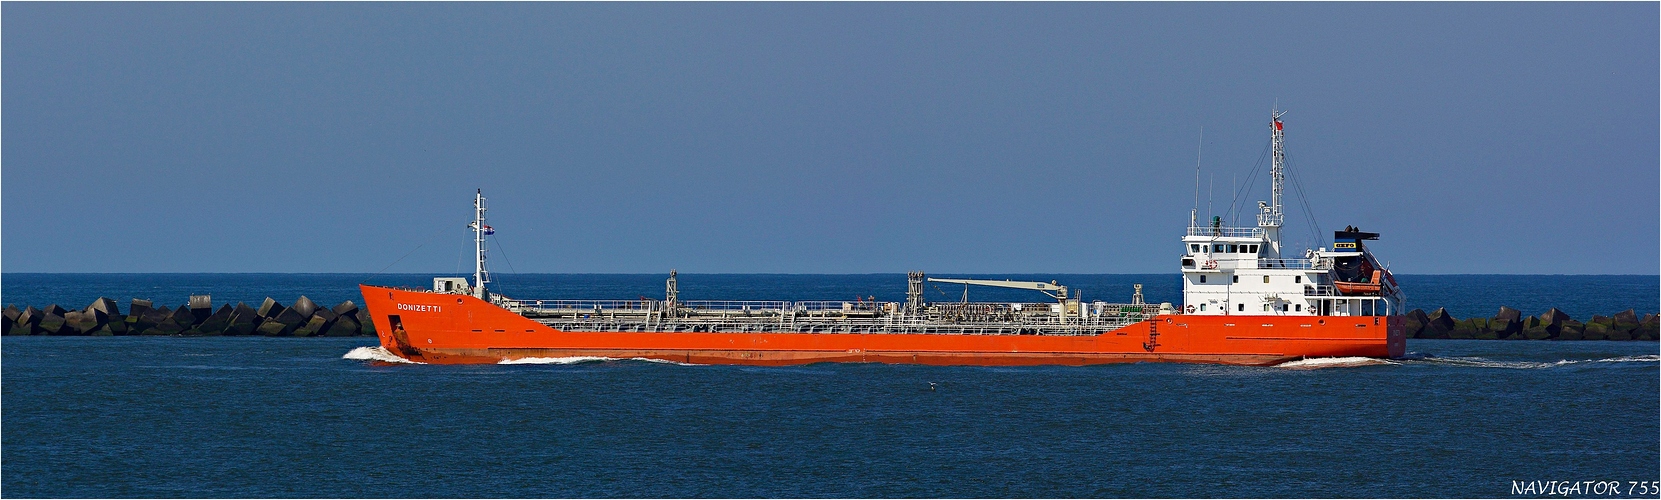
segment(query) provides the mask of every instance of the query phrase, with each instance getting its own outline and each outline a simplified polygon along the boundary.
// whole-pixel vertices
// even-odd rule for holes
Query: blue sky
[[[1201,127],[1205,140],[1199,210],[1225,214],[1267,143],[1270,107],[1285,108],[1289,158],[1325,237],[1347,224],[1384,234],[1373,246],[1397,273],[1657,273],[1661,180],[1658,176],[1658,8],[1656,3],[1130,4],[1043,3],[663,4],[418,3],[6,3],[1,7],[0,264],[8,272],[376,272],[453,272],[470,243],[465,228],[474,188],[485,189],[501,248],[492,266],[519,272],[706,272],[1176,273],[1181,232],[1195,203],[1194,168]],[[1294,247],[1316,239],[1294,195],[1285,233]],[[1261,172],[1239,204],[1268,197]]]

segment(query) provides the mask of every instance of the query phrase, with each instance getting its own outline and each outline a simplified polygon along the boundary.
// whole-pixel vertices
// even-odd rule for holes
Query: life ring
[[[1194,305],[1190,304],[1191,305],[1187,305],[1186,310],[1189,313],[1193,313],[1196,311],[1196,307]]]

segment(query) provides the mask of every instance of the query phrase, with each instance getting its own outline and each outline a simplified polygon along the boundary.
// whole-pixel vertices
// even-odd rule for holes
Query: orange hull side
[[[617,358],[643,358],[702,364],[782,365],[821,362],[874,362],[949,365],[1079,365],[1145,361],[1269,365],[1306,357],[1400,357],[1406,352],[1403,317],[1281,316],[1213,316],[1165,315],[1097,335],[1071,336],[915,334],[588,332],[560,331],[474,297],[360,285],[383,348],[409,360],[430,363],[490,363],[521,358],[591,356]],[[388,316],[398,314],[403,331],[394,331]]]

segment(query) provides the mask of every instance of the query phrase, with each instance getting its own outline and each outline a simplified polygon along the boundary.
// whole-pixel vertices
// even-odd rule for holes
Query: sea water
[[[1386,361],[1352,358],[1296,361],[1272,368],[1152,363],[1081,367],[946,367],[864,364],[820,364],[784,367],[712,366],[597,358],[548,358],[520,364],[449,366],[391,363],[369,338],[5,337],[0,348],[0,491],[11,497],[1074,497],[1169,496],[1499,497],[1535,481],[1618,481],[1622,496],[1638,496],[1639,483],[1656,481],[1661,457],[1661,362],[1655,342],[1563,342],[1411,340],[1408,359]],[[701,287],[726,299],[771,298],[811,289],[811,276],[682,276],[683,297]],[[570,276],[539,290],[605,298],[661,286],[661,277],[590,278],[595,288],[584,289]],[[892,276],[840,277],[797,299],[848,297]],[[280,293],[253,278],[211,291],[242,302]],[[351,296],[289,276],[274,275],[321,303]],[[1146,279],[1150,301],[1165,300],[1149,278],[1072,279],[1102,290]],[[127,281],[166,290],[200,289],[203,282],[152,276]],[[87,277],[93,295],[137,292]],[[12,287],[20,280],[6,274],[6,302],[28,295]],[[1645,306],[1597,303],[1598,310]],[[1485,308],[1491,297],[1465,299]]]

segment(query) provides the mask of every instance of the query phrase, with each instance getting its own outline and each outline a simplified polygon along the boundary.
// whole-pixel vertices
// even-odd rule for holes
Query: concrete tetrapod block
[[[105,297],[99,297],[88,306],[88,309],[100,312],[108,316],[116,316],[121,314],[118,308],[118,304],[112,299]]]
[[[1614,329],[1629,334],[1638,327],[1639,321],[1634,309],[1629,309],[1616,314],[1612,318]]]
[[[1661,329],[1661,320],[1656,313],[1650,313],[1645,315],[1639,322],[1637,327],[1632,333],[1634,339],[1652,341],[1657,340],[1661,340]]]
[[[90,335],[97,330],[100,325],[95,314],[83,311],[70,311],[65,314],[65,319],[68,330],[66,333],[72,335]]]
[[[1554,307],[1543,313],[1539,317],[1541,323],[1547,325],[1549,329],[1556,333],[1555,325],[1560,325],[1565,321],[1572,319],[1570,316]]]
[[[225,335],[250,335],[256,333],[256,329],[263,320],[258,314],[256,310],[244,303],[239,302],[233,310],[226,326],[223,331]]]
[[[318,308],[314,308],[313,313],[308,321],[294,331],[294,336],[311,336],[324,334],[338,316],[329,309]],[[297,310],[297,307],[290,310]]]
[[[302,295],[288,308],[295,311],[303,318],[309,318],[319,308],[310,299]]]
[[[23,312],[14,305],[8,305],[2,310],[0,310],[0,317],[4,317],[0,322],[0,328],[4,329],[0,331],[0,335],[14,335],[14,326],[16,326],[18,319]]]
[[[294,330],[292,334],[298,337],[306,337],[320,334],[326,331],[332,321],[321,315],[313,315],[307,323]]]
[[[281,323],[289,327],[291,331],[305,324],[309,321],[309,317],[301,314],[293,308],[289,308],[272,319]]]
[[[356,316],[359,307],[351,300],[346,300],[330,309],[330,310],[338,316]]]
[[[1583,335],[1584,340],[1608,340],[1609,327],[1603,323],[1592,322],[1585,325]]]
[[[1418,338],[1428,322],[1428,316],[1420,309],[1414,309],[1404,315],[1404,324],[1405,336],[1408,338]]]
[[[186,328],[180,325],[173,320],[174,311],[165,305],[150,311],[146,316],[146,320],[158,317],[161,318],[154,321],[150,327],[139,331],[139,335],[148,335],[150,336],[161,335],[169,336],[181,334]]]
[[[230,318],[234,310],[229,304],[225,304],[218,310],[205,318],[193,328],[195,334],[212,336],[223,335],[230,323]]]
[[[1581,322],[1570,319],[1562,322],[1555,338],[1558,340],[1584,340],[1584,331],[1585,325]]]
[[[292,333],[293,328],[274,319],[265,319],[256,329],[257,334],[267,336],[287,336]]]
[[[354,319],[361,325],[360,331],[366,335],[376,335],[376,330],[375,325],[371,319],[370,312],[366,309],[360,309]]]
[[[22,331],[17,334],[24,335],[37,335],[42,333],[39,327],[40,322],[44,316],[44,312],[41,310],[32,306],[27,306],[17,320],[17,328]]]
[[[328,329],[325,335],[332,337],[339,337],[354,336],[360,333],[360,325],[350,316],[339,316]]]
[[[186,307],[182,306],[172,312],[169,318],[183,330],[188,330],[195,326],[197,319],[194,312]]]
[[[128,329],[123,316],[113,316],[110,320],[92,334],[96,336],[112,336],[127,335],[131,333]]]
[[[1429,315],[1429,320],[1423,333],[1424,338],[1429,338],[1444,339],[1449,338],[1449,334],[1454,328],[1457,321],[1447,312],[1445,308],[1439,308]]]
[[[44,309],[41,320],[38,327],[42,334],[49,335],[62,335],[67,331],[66,319],[63,315],[67,312],[57,305],[53,304]]]
[[[1486,320],[1478,318],[1469,318],[1457,322],[1454,326],[1448,333],[1448,338],[1453,339],[1476,339],[1478,334],[1486,330]],[[1479,320],[1483,323],[1479,325]]]
[[[260,317],[268,319],[273,318],[282,313],[286,308],[271,298],[267,296],[259,307],[257,311]]]
[[[1508,307],[1502,306],[1497,314],[1489,321],[1488,329],[1494,333],[1496,338],[1506,338],[1520,333],[1523,328],[1521,321],[1522,316],[1520,311]]]
[[[142,320],[153,309],[154,305],[152,301],[148,300],[134,298],[130,302],[127,315],[129,324],[135,323]]]

